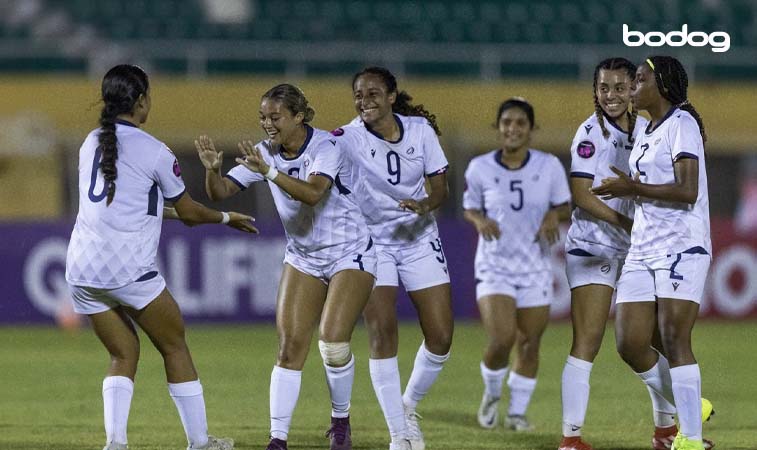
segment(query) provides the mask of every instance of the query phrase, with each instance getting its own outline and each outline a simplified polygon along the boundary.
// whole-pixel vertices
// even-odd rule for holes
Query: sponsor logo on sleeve
[[[577,153],[580,157],[585,158],[589,158],[593,156],[595,152],[595,148],[594,144],[590,141],[581,141],[577,147]]]
[[[175,159],[172,166],[173,172],[176,177],[180,177],[181,175],[181,170],[177,159]]]
[[[331,131],[330,133],[335,136],[341,136],[345,133],[344,132],[343,128],[339,127],[341,128],[337,128]]]

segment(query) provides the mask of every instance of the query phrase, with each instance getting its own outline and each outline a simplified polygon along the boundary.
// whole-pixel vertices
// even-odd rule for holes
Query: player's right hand
[[[210,170],[215,171],[221,168],[223,157],[223,151],[217,151],[211,138],[206,135],[201,135],[194,143],[201,161],[206,170]]]
[[[487,241],[490,241],[499,239],[501,232],[497,223],[497,222],[487,217],[485,217],[474,223],[478,233]]]
[[[257,234],[259,233],[259,230],[251,224],[256,220],[251,216],[250,216],[236,212],[228,212],[230,220],[227,225],[238,230],[245,232]]]

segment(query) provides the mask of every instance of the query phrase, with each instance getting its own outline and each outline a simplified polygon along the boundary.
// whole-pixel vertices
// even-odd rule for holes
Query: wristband
[[[265,175],[264,173],[265,178],[272,181],[275,179],[278,174],[278,170],[274,167],[270,165],[269,169]]]
[[[221,212],[222,216],[221,224],[228,224],[230,221],[230,217],[229,213],[225,212]]]

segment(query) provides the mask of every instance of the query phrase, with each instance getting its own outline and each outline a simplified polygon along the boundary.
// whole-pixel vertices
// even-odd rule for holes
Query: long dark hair
[[[597,95],[597,83],[600,70],[624,70],[632,81],[635,77],[637,66],[627,59],[620,57],[613,57],[601,61],[595,68],[593,80],[593,98],[595,110],[595,115],[602,131],[604,138],[609,138],[610,133],[606,127],[604,119],[604,112],[599,103]],[[628,136],[629,142],[633,142],[633,133],[638,115],[638,111],[633,106],[629,115]]]
[[[695,119],[699,127],[703,142],[707,141],[704,124],[699,114],[694,107],[688,100],[687,94],[688,82],[688,76],[682,64],[676,58],[669,56],[650,56],[646,61],[653,71],[660,94],[664,98],[680,109],[689,112]]]
[[[133,65],[117,65],[109,70],[103,78],[101,90],[103,105],[99,121],[100,125],[100,132],[98,138],[99,146],[102,152],[100,164],[107,188],[107,205],[111,204],[115,195],[117,174],[116,161],[118,157],[116,129],[116,119],[118,115],[132,112],[135,104],[141,95],[146,95],[149,85],[148,75],[140,67]]]
[[[411,104],[412,98],[406,91],[398,91],[396,77],[387,69],[382,67],[372,66],[364,69],[353,76],[352,85],[353,89],[358,78],[367,74],[379,76],[387,89],[387,93],[397,93],[396,101],[392,106],[392,111],[399,114],[407,116],[420,116],[426,118],[437,135],[441,137],[441,132],[436,122],[436,116],[424,108],[423,104],[415,105]]]

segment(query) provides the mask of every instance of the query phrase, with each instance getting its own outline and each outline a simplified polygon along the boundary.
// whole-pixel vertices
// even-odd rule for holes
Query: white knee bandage
[[[351,357],[350,344],[347,342],[329,343],[319,340],[319,349],[323,360],[326,365],[339,367],[345,365],[350,361]]]

